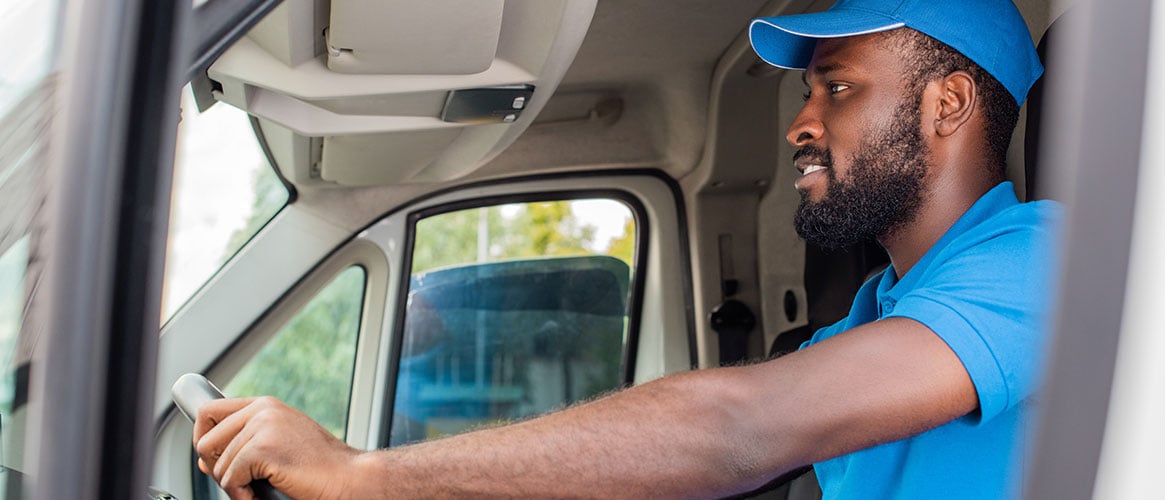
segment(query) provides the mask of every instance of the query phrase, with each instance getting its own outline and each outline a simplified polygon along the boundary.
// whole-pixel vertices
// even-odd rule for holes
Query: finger
[[[227,475],[236,467],[234,464],[239,455],[249,444],[253,438],[255,432],[254,428],[249,427],[242,429],[239,433],[235,434],[229,443],[222,450],[217,458],[217,462],[213,468],[215,477],[219,479],[221,483],[226,484]],[[252,479],[248,473],[248,477],[241,484],[248,484]],[[247,465],[244,461],[241,465]]]
[[[211,427],[198,436],[194,446],[196,451],[212,468],[225,449],[234,438],[246,425],[255,410],[253,403],[256,399],[251,398],[243,400],[230,400],[231,406],[216,406],[208,408],[207,422],[214,422]],[[203,413],[200,409],[199,422],[203,420]]]
[[[213,470],[218,458],[217,453],[211,452],[205,453],[201,452],[200,453],[196,445],[195,450],[198,455],[198,465],[200,470],[207,475],[213,477]]]
[[[239,489],[245,489],[247,494],[253,496],[253,492],[249,486],[255,479],[264,479],[257,476],[255,466],[248,457],[241,455],[246,453],[248,445],[254,436],[248,433],[237,438],[216,466],[215,471],[220,478],[220,484],[224,490],[229,491]]]
[[[194,422],[193,440],[196,444],[200,438],[228,416],[249,405],[256,398],[237,398],[233,399],[226,399],[212,400],[199,407],[197,417]]]
[[[231,500],[255,500],[254,492],[249,486],[242,486],[231,488],[224,488],[224,491],[227,493]]]

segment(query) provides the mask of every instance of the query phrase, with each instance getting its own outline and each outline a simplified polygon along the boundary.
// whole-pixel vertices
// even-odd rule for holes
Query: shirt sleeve
[[[843,318],[843,319],[831,325],[818,329],[811,338],[802,343],[798,349],[804,349],[809,346],[820,342],[826,339],[834,336],[844,331],[848,318]]]
[[[1049,319],[1054,290],[1052,275],[1056,268],[1054,224],[1049,215],[1037,224],[1001,221],[989,233],[967,241],[954,242],[928,270],[920,285],[902,297],[886,317],[906,317],[922,323],[944,340],[960,359],[975,385],[979,401],[979,424],[1022,402],[1038,389],[1049,332]]]

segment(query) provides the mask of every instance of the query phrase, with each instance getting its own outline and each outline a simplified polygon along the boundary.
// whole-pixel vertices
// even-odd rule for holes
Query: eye
[[[850,86],[846,84],[838,83],[829,83],[827,86],[831,94],[835,94],[841,92],[850,88]]]

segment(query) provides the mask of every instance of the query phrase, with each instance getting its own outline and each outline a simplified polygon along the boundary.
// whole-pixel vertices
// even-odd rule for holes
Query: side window
[[[612,199],[515,203],[440,213],[415,221],[414,245],[390,435],[391,446],[457,433],[479,426],[535,415],[619,388],[625,377],[624,354],[627,345],[636,236],[635,216],[627,205]]]
[[[25,458],[25,440],[29,427],[28,417],[30,404],[29,377],[35,348],[46,330],[47,295],[42,287],[54,250],[46,242],[51,231],[54,186],[50,185],[49,152],[53,139],[51,132],[61,116],[60,83],[69,79],[71,69],[58,57],[60,40],[64,31],[62,16],[65,6],[63,1],[5,0],[0,10],[0,39],[8,45],[22,48],[0,52],[0,499],[16,499],[41,491],[24,480],[28,465],[35,461],[33,457]]]
[[[25,420],[20,414],[27,413],[27,398],[28,374],[30,366],[31,347],[20,345],[34,343],[27,333],[22,335],[25,328],[29,273],[30,237],[25,236],[14,242],[3,242],[11,246],[0,251],[0,427],[0,477],[0,498],[16,498],[9,489],[3,488],[5,478],[14,477],[25,469],[23,453]]]
[[[23,317],[26,267],[29,253],[29,238],[24,237],[0,254],[0,422],[9,420],[14,409],[17,390],[16,384],[17,348]]]
[[[304,412],[342,440],[345,436],[347,413],[351,391],[353,370],[365,288],[366,274],[363,268],[354,266],[343,271],[285,325],[269,342],[224,388],[225,393],[237,397],[272,395]]]

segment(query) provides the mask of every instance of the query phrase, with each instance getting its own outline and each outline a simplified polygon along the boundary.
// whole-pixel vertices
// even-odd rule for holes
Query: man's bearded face
[[[882,130],[872,130],[870,138],[860,144],[857,152],[851,157],[844,178],[838,178],[830,150],[809,145],[798,150],[793,159],[806,157],[827,167],[828,183],[826,195],[818,201],[811,201],[804,190],[794,221],[798,234],[807,241],[827,249],[839,249],[864,241],[885,236],[915,217],[922,202],[923,181],[927,171],[927,149],[921,136],[919,106],[906,96],[899,105],[893,121]]]

